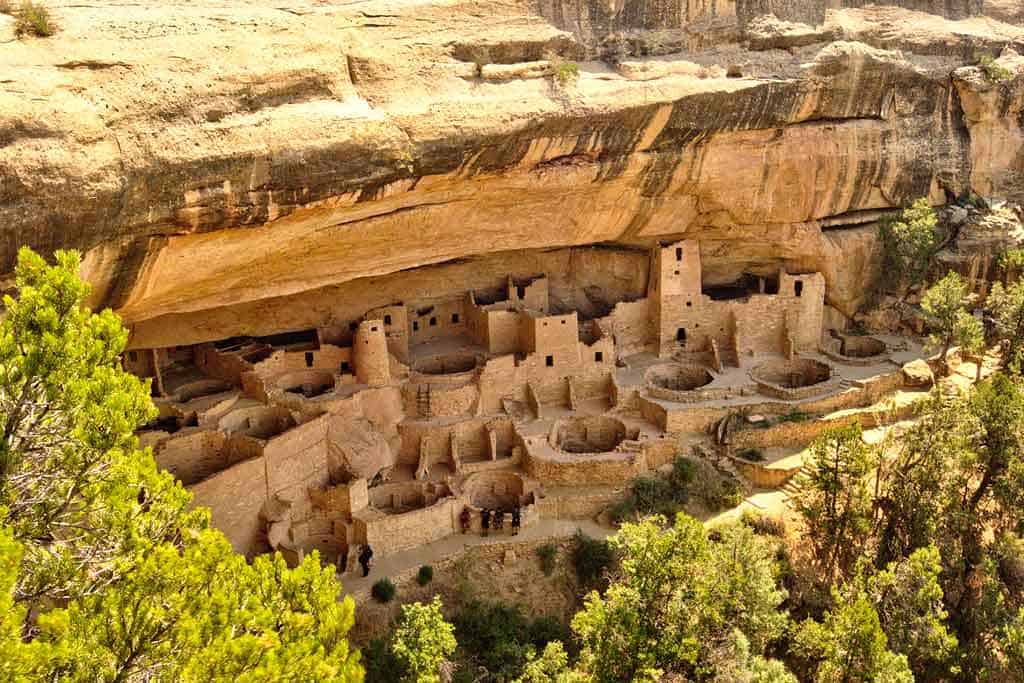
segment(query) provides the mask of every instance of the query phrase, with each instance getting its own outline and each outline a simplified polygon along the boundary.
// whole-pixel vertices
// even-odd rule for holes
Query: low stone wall
[[[790,468],[778,468],[748,461],[742,458],[727,453],[726,455],[740,474],[757,488],[779,488],[800,471],[803,466],[798,466]]]
[[[580,486],[620,484],[636,477],[647,469],[642,452],[612,453],[554,459],[539,457],[531,452],[533,448],[528,448],[524,464],[524,468],[530,476],[551,485],[576,485]]]
[[[913,417],[915,405],[911,403],[902,406],[893,412],[864,410],[830,418],[822,418],[800,422],[787,422],[763,429],[747,429],[732,433],[730,446],[737,450],[745,448],[766,448],[790,446],[805,446],[813,441],[827,429],[845,426],[859,422],[865,430]]]
[[[353,515],[356,532],[355,536],[358,543],[369,543],[378,557],[382,557],[438,540],[456,532],[458,524],[458,516],[464,504],[462,499],[451,497],[440,500],[431,506],[400,514],[389,514],[369,508]]]
[[[624,497],[626,492],[625,487],[619,488],[612,488],[600,487],[590,491],[578,489],[567,495],[554,494],[545,496],[538,501],[537,506],[540,516],[544,518],[565,519],[592,519],[612,505],[618,502]]]

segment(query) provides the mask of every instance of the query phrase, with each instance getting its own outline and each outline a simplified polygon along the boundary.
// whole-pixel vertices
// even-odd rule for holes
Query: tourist
[[[512,535],[518,535],[520,529],[521,523],[521,510],[518,505],[512,510],[511,517]]]
[[[489,509],[485,508],[481,512],[481,519],[482,535],[487,537],[489,530],[491,513]]]
[[[471,521],[471,512],[469,506],[465,506],[460,514],[460,522],[462,534],[466,534],[470,527]]]
[[[499,509],[494,512],[494,528],[496,532],[500,532],[503,530],[504,518],[504,510]]]
[[[373,556],[373,551],[368,543],[363,547],[358,557],[358,561],[362,568],[363,572],[362,576],[364,577],[368,576],[370,569],[370,563]]]

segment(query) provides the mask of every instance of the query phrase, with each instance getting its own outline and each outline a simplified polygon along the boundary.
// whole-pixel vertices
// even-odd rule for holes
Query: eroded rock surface
[[[59,31],[54,38],[16,40],[11,20],[0,16],[0,272],[9,272],[18,246],[82,248],[96,303],[114,306],[133,329],[132,347],[148,348],[319,326],[346,316],[337,308],[387,304],[415,294],[417,276],[451,292],[494,285],[532,259],[552,276],[553,296],[573,296],[577,262],[620,267],[590,271],[586,285],[621,297],[632,287],[628,252],[603,258],[593,243],[645,248],[665,239],[698,239],[707,283],[730,282],[742,273],[821,272],[827,281],[826,300],[841,316],[857,312],[873,273],[874,221],[919,195],[942,205],[969,192],[1019,201],[1022,195],[1024,72],[1019,2],[902,0],[875,7],[856,0],[720,0],[609,4],[571,0],[288,2],[70,3],[50,2]],[[1010,76],[996,81],[974,64],[976,52],[990,53]],[[578,78],[558,79],[567,64],[578,64]]]

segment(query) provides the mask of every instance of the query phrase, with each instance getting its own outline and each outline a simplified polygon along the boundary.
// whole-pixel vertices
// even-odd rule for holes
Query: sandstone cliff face
[[[83,249],[96,303],[114,306],[133,329],[132,346],[160,346],[315,326],[335,318],[346,304],[364,310],[419,293],[430,275],[431,290],[491,286],[510,273],[588,261],[597,268],[564,271],[554,279],[569,297],[577,286],[630,295],[630,250],[681,237],[700,239],[706,280],[726,283],[742,272],[823,271],[828,281],[828,302],[847,316],[860,306],[875,247],[871,221],[920,195],[943,204],[969,191],[1013,200],[1022,197],[1024,63],[1009,50],[999,61],[1013,77],[996,83],[970,64],[979,49],[993,55],[1024,44],[1019,3],[972,0],[903,0],[878,8],[857,0],[683,0],[613,4],[592,0],[458,0],[217,4],[206,1],[141,6],[102,1],[94,5],[52,4],[60,31],[54,38],[15,40],[10,18],[0,16],[0,272],[9,272],[18,244]],[[579,78],[564,85],[551,76],[550,56],[579,62]],[[605,255],[594,243],[624,249]]]

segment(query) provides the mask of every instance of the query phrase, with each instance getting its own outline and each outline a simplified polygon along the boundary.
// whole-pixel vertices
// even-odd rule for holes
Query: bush
[[[741,521],[744,525],[749,526],[756,534],[774,536],[781,538],[785,536],[786,525],[784,519],[780,517],[769,516],[762,513],[746,510],[741,517]]]
[[[457,642],[473,664],[485,667],[495,679],[511,680],[519,676],[527,660],[527,654],[530,650],[541,651],[547,643],[556,640],[568,640],[570,636],[567,627],[551,617],[542,617],[532,621],[519,606],[511,606],[500,602],[490,603],[475,601],[464,606],[454,620]]]
[[[375,639],[370,641],[362,651],[362,658],[365,669],[365,683],[392,683],[402,679],[406,670],[385,639]]]
[[[755,448],[745,448],[736,453],[738,457],[751,462],[761,462],[765,460],[765,456],[762,450]]]
[[[995,63],[995,59],[992,55],[985,53],[976,53],[975,57],[977,64],[985,74],[987,79],[992,82],[1002,82],[1012,78],[1012,73],[1007,69]]]
[[[796,423],[808,421],[812,417],[810,414],[797,410],[795,408],[784,414],[777,417],[775,421],[777,423],[787,423],[792,422]]]
[[[577,577],[581,584],[586,587],[592,586],[602,578],[606,569],[612,564],[614,557],[612,549],[608,542],[592,538],[577,530],[574,540],[573,561]]]
[[[21,5],[17,13],[17,19],[15,27],[15,34],[19,37],[23,35],[33,35],[39,37],[46,37],[54,35],[55,29],[51,22],[49,12],[45,7],[30,0],[25,0]]]
[[[396,591],[395,585],[387,578],[382,578],[372,585],[371,596],[377,601],[381,603],[388,603],[394,598]]]
[[[546,576],[550,576],[553,572],[555,567],[555,561],[558,549],[556,544],[548,543],[537,548],[535,552],[541,560],[541,566],[542,570]]]
[[[419,568],[416,579],[418,584],[421,586],[427,585],[433,578],[433,568],[429,565],[424,565]]]
[[[655,475],[643,475],[633,480],[628,497],[611,507],[608,512],[614,522],[619,523],[643,515],[660,514],[671,520],[689,500],[691,484],[697,476],[699,467],[696,462],[684,456],[677,456],[672,463],[672,469],[666,479]]]

